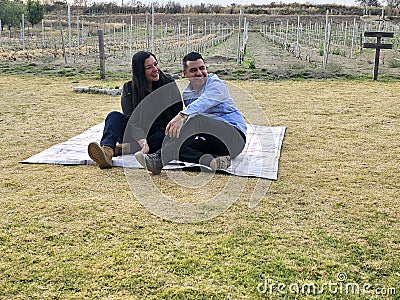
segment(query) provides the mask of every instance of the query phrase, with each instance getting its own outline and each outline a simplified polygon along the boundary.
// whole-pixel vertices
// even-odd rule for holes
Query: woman
[[[117,148],[117,143],[123,143],[124,135],[129,119],[143,99],[155,90],[175,81],[172,77],[162,72],[158,65],[157,59],[155,55],[146,51],[139,51],[132,57],[132,80],[124,84],[121,99],[121,104],[123,113],[115,111],[109,113],[106,119],[102,138],[99,144],[95,142],[91,142],[88,146],[88,153],[92,160],[96,162],[101,169],[112,168],[112,157],[121,154],[121,144]],[[157,152],[160,148],[165,135],[165,129],[170,120],[183,108],[182,101],[176,101],[176,99],[171,99],[171,105],[162,112],[151,125],[149,129],[138,130],[144,134],[142,135],[133,136],[134,140],[129,146],[129,152],[134,153],[141,150],[144,154]],[[131,123],[138,127],[140,123],[134,121]],[[137,117],[137,112],[133,117]],[[154,110],[158,110],[155,106]],[[140,117],[145,119],[145,116]]]

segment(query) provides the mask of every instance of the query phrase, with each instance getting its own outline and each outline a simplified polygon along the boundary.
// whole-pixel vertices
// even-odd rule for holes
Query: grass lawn
[[[81,85],[102,85],[98,81],[72,78],[0,75],[0,149],[2,174],[0,178],[0,299],[315,299],[371,299],[400,299],[400,177],[399,172],[400,150],[400,82],[335,81],[234,82],[249,94],[262,109],[272,126],[287,126],[282,150],[278,180],[270,184],[268,191],[256,207],[249,208],[248,203],[258,179],[246,179],[246,185],[237,202],[222,214],[208,221],[191,224],[180,224],[162,220],[145,209],[133,196],[122,168],[104,170],[91,166],[25,165],[18,162],[53,145],[76,135],[102,121],[110,110],[120,110],[119,99],[106,95],[73,93],[73,87]],[[188,189],[187,196],[201,201],[222,188],[230,177],[219,173],[205,188]],[[171,185],[169,178],[163,174],[153,179],[162,192],[185,197],[185,189]],[[131,175],[142,178],[147,175],[144,170],[132,170]],[[248,104],[237,98],[238,106],[246,110]],[[123,82],[106,82],[111,86],[121,86]]]

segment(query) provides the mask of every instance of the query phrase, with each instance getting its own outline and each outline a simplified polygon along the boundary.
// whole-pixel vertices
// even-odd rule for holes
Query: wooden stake
[[[105,79],[105,56],[104,41],[104,37],[103,30],[101,29],[98,30],[99,45],[99,49],[100,65],[100,77],[101,79]]]

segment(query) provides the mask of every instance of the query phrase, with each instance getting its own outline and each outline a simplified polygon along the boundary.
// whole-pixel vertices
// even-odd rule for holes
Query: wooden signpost
[[[367,37],[376,37],[378,42],[374,43],[364,43],[363,46],[365,48],[375,48],[376,50],[375,57],[374,76],[374,80],[377,80],[378,76],[378,69],[379,63],[380,49],[392,49],[393,44],[381,43],[381,39],[384,37],[391,38],[393,38],[394,34],[393,32],[364,32],[364,36]]]

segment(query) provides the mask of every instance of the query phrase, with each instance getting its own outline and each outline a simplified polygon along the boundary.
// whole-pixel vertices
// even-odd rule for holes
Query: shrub
[[[396,59],[394,58],[390,60],[389,63],[389,67],[392,68],[400,68],[400,59]]]
[[[319,56],[323,56],[324,54],[324,45],[325,44],[321,43],[318,45],[317,52]]]
[[[340,49],[339,47],[335,47],[332,51],[332,54],[335,55],[345,56],[346,55],[345,50]]]

